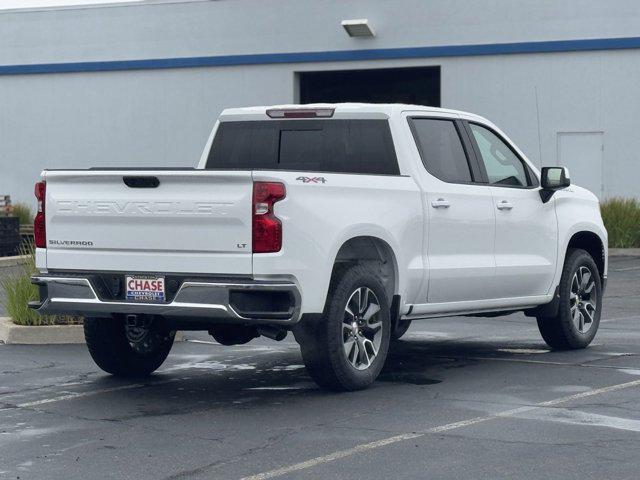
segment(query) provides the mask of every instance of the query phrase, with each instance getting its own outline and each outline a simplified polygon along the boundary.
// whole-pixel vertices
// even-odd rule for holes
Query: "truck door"
[[[494,298],[512,298],[546,294],[551,286],[555,271],[557,255],[557,222],[554,201],[543,203],[540,198],[538,180],[532,171],[509,143],[487,125],[470,122],[466,124],[482,170],[491,188],[496,220],[495,255],[496,267]]]

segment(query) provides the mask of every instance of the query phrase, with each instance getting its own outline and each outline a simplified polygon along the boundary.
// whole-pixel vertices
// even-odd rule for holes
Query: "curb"
[[[39,326],[30,326],[16,325],[7,317],[0,317],[0,342],[7,344],[29,344],[33,345],[56,344],[81,344],[85,343],[83,329],[83,325],[61,325]]]
[[[611,257],[622,256],[640,256],[640,248],[610,248],[609,251],[609,256]]]
[[[59,325],[37,326],[26,326],[14,324],[10,318],[6,317],[0,317],[0,344],[46,345],[67,344],[85,344],[83,325]],[[174,342],[180,342],[184,341],[184,335],[182,331],[177,331]]]
[[[1,257],[0,258],[0,267],[4,267],[15,266],[26,262],[29,257],[29,255],[17,255],[19,256]]]

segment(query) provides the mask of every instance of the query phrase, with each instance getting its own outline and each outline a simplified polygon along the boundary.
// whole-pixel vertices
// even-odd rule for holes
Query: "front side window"
[[[468,183],[472,181],[472,177],[466,155],[456,127],[452,120],[423,118],[414,118],[411,120],[414,136],[424,165],[428,172],[440,180],[451,183]]]
[[[490,184],[507,186],[524,187],[528,186],[527,175],[523,161],[495,134],[490,130],[477,124],[470,123],[469,126],[480,153],[481,159],[486,171],[488,178]]]

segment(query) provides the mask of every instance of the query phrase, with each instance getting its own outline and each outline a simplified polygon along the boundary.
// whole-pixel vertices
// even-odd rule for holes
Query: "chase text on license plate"
[[[163,302],[165,299],[165,281],[164,277],[158,276],[126,276],[126,299],[133,301],[156,302]]]

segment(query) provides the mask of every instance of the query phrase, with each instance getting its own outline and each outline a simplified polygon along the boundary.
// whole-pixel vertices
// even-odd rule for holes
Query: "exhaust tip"
[[[263,326],[259,326],[257,329],[258,333],[261,335],[276,341],[281,341],[285,339],[287,335],[287,331],[283,328],[279,327]]]

